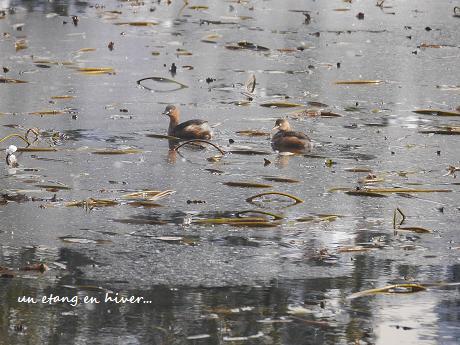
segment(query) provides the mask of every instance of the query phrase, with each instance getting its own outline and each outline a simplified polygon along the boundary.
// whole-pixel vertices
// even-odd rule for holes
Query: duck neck
[[[175,129],[176,127],[179,123],[178,118],[174,116],[170,116],[170,121],[168,131],[168,135],[174,136]]]

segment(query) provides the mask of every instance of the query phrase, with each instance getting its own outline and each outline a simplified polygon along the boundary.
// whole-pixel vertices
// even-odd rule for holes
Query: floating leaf
[[[202,219],[194,220],[193,223],[200,224],[224,225],[240,226],[257,227],[275,227],[279,225],[279,223],[271,222],[264,218],[248,217],[242,218],[214,218]]]
[[[427,289],[425,286],[419,284],[410,283],[406,284],[396,284],[387,286],[380,288],[372,289],[359,292],[353,294],[348,297],[350,299],[371,295],[383,293],[410,293],[424,291]]]
[[[113,23],[116,25],[123,26],[121,25],[138,26],[152,26],[157,25],[160,23],[153,21],[134,21],[132,22],[123,22]]]
[[[8,78],[2,77],[0,77],[0,83],[8,83],[15,84],[28,83],[27,81],[15,79]]]
[[[201,38],[202,43],[203,42],[210,43],[217,43],[222,37],[222,35],[215,33],[214,34],[210,34]]]
[[[388,193],[424,193],[447,192],[452,192],[452,190],[442,189],[420,189],[402,188],[398,187],[394,188],[364,188],[360,190],[345,188],[337,187],[339,188],[333,188],[328,191],[330,192],[339,191],[343,191],[348,194],[357,195],[364,195],[367,193],[381,194]]]
[[[284,177],[270,176],[264,176],[263,179],[269,181],[279,182],[288,183],[299,183],[300,181],[298,180]]]
[[[300,107],[304,106],[304,105],[296,103],[284,102],[269,102],[265,103],[260,104],[260,106],[265,107],[283,108],[296,107]]]
[[[35,271],[43,273],[44,272],[48,270],[49,270],[49,268],[46,264],[42,263],[38,263],[36,264],[28,265],[21,268],[20,270],[25,271]]]
[[[368,168],[354,167],[356,168],[345,168],[344,171],[351,172],[372,172],[372,169]]]
[[[130,154],[134,154],[141,153],[144,151],[137,149],[131,148],[128,148],[124,149],[105,149],[91,152],[94,154],[105,155],[111,155]]]
[[[360,246],[357,246],[353,247],[342,247],[338,248],[338,252],[340,253],[355,252],[366,252],[371,250],[372,248]]]
[[[233,187],[253,188],[269,188],[273,187],[271,185],[255,183],[247,182],[225,182],[222,184]]]
[[[276,50],[283,53],[289,53],[298,52],[298,49],[294,48],[279,48],[277,49]]]
[[[184,49],[178,48],[176,51],[176,55],[179,56],[189,56],[193,55],[192,53]]]
[[[305,202],[303,200],[297,197],[290,194],[285,193],[281,192],[264,192],[266,193],[261,193],[250,197],[246,199],[247,202],[252,203],[253,203],[254,199],[264,196],[271,195],[277,195],[284,196],[291,199],[295,201],[295,204],[301,203]]]
[[[371,192],[363,190],[355,190],[351,191],[346,191],[345,193],[349,195],[361,196],[376,197],[386,197],[386,195],[381,194],[373,192]]]
[[[143,78],[139,80],[137,80],[137,84],[146,89],[150,91],[161,92],[167,92],[176,91],[184,88],[188,88],[188,86],[186,85],[171,79],[162,77],[146,77],[148,78]],[[169,90],[156,90],[152,88],[146,86],[141,83],[147,80],[150,80],[154,82],[161,83],[173,84],[177,85],[177,87]]]
[[[195,10],[204,10],[209,9],[209,7],[205,5],[196,5],[192,6],[189,6],[188,9]]]
[[[161,139],[176,140],[181,140],[180,138],[172,136],[159,134],[147,134],[146,136],[148,137]]]
[[[79,52],[89,52],[96,51],[96,48],[82,48],[77,51]]]
[[[38,184],[34,186],[45,189],[62,190],[71,190],[72,188],[68,186],[59,184]]]
[[[450,135],[460,135],[460,127],[453,127],[447,126],[439,129],[429,130],[423,130],[419,131],[419,133],[426,134],[431,134]]]
[[[433,109],[417,109],[419,110],[415,110],[412,112],[419,114],[431,115],[440,116],[460,116],[460,112],[456,111],[449,111]]]
[[[355,85],[372,84],[379,84],[383,82],[382,80],[339,80],[341,81],[336,81],[335,84],[340,85]]]
[[[55,61],[43,59],[41,60],[34,60],[33,63],[36,64],[47,64],[56,65],[71,66],[75,64],[74,62],[68,61]]]
[[[256,51],[269,51],[270,49],[266,47],[246,41],[240,41],[235,44],[227,45],[224,47],[231,50],[240,50],[242,49]]]
[[[123,195],[122,198],[125,199],[138,199],[151,201],[155,201],[175,193],[175,191],[169,190],[162,191],[146,190],[142,190],[144,191],[135,192]]]
[[[42,111],[29,112],[28,114],[31,115],[41,115],[39,116],[48,115],[60,115],[65,114],[65,112],[60,110],[44,110]]]
[[[239,135],[244,136],[254,137],[265,136],[270,136],[270,133],[262,131],[256,130],[242,130],[235,132]]]
[[[95,240],[91,239],[74,237],[70,236],[63,236],[58,238],[60,239],[60,240],[67,243],[87,244],[102,244],[111,243],[111,241],[109,240]]]
[[[239,217],[244,214],[257,214],[266,215],[272,217],[276,220],[279,220],[284,218],[283,216],[269,212],[257,210],[247,210],[243,211],[239,211],[236,213]]]
[[[60,95],[56,96],[51,96],[51,99],[60,100],[74,99],[75,97],[76,96],[66,95]]]
[[[432,230],[426,228],[420,227],[397,227],[396,231],[397,230],[398,231],[402,230],[403,231],[409,231],[417,233],[432,233]]]
[[[89,75],[109,74],[114,74],[115,72],[115,70],[111,67],[87,67],[83,68],[78,68],[77,70],[81,73]]]
[[[151,201],[145,201],[139,200],[141,201],[132,201],[127,204],[134,207],[154,208],[157,207],[162,207],[162,205],[156,203]]]
[[[229,152],[233,154],[248,155],[270,155],[271,153],[271,152],[255,150],[245,149],[238,149],[234,150],[230,150]]]
[[[428,48],[440,48],[444,47],[444,46],[437,44],[431,44],[423,43],[421,44],[420,44],[419,48],[423,48],[421,49]]]
[[[78,201],[73,201],[64,203],[66,207],[83,207],[87,208],[98,207],[107,207],[119,205],[119,202],[115,200],[105,199],[99,199],[89,198],[89,199]]]
[[[18,152],[53,152],[58,151],[58,149],[54,147],[26,147],[24,148],[18,148]]]
[[[199,335],[195,335],[187,336],[187,338],[185,339],[190,340],[197,340],[202,339],[209,338],[212,336],[208,334],[197,334]]]

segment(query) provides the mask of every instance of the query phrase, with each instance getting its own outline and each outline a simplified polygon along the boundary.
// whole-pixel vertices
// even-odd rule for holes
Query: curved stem
[[[269,212],[256,210],[245,210],[243,211],[239,211],[236,213],[237,217],[243,218],[242,215],[245,214],[252,213],[264,215],[270,216],[274,218],[274,220],[280,220],[284,218],[283,216]]]
[[[266,193],[261,193],[250,197],[246,199],[246,201],[252,203],[254,199],[262,196],[269,195],[279,195],[287,197],[295,201],[295,204],[302,203],[305,201],[295,196],[291,195],[287,193],[279,192],[264,192]]]
[[[222,155],[225,155],[225,153],[221,148],[209,141],[201,139],[193,139],[184,142],[177,146],[172,150],[177,151],[178,151],[179,148],[183,146],[191,143],[198,142],[206,143],[212,146],[218,150]]]
[[[30,142],[24,137],[22,135],[15,133],[11,133],[13,134],[10,134],[0,139],[0,142],[2,142],[8,139],[13,137],[17,137],[21,139],[26,143],[27,143],[27,146],[30,146]]]
[[[39,130],[38,130],[35,128],[31,128],[27,129],[25,136],[26,139],[28,140],[29,133],[33,133],[35,136],[34,142],[38,140],[39,136]]]

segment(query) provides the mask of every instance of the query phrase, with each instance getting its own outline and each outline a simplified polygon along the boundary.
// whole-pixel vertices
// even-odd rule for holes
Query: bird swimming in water
[[[275,124],[273,130],[277,129],[278,130],[272,138],[272,147],[276,150],[282,152],[299,152],[307,150],[311,147],[311,142],[309,137],[304,133],[292,130],[289,123],[287,119],[278,119]]]
[[[212,131],[207,121],[202,120],[198,119],[189,120],[179,124],[180,115],[180,111],[176,106],[172,105],[168,105],[164,110],[163,114],[169,116],[170,120],[168,131],[168,135],[183,139],[203,139],[208,140],[212,138]]]

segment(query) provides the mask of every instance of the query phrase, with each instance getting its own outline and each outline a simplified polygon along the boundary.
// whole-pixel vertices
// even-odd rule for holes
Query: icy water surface
[[[39,135],[28,151],[15,153],[20,167],[10,169],[2,162],[0,209],[0,344],[392,344],[456,344],[460,336],[459,319],[459,193],[460,147],[459,132],[460,80],[459,3],[454,1],[384,1],[379,8],[374,1],[274,1],[173,1],[0,1],[0,89],[0,138],[14,133],[24,136],[31,127]],[[226,152],[223,158],[211,145],[201,149],[185,146],[174,152],[165,137],[169,121],[161,114],[168,103],[180,107],[183,119],[206,118],[216,133],[212,142]],[[288,117],[292,126],[312,138],[313,148],[304,154],[288,155],[272,151],[269,133],[279,117]],[[360,296],[352,294],[393,284],[412,284],[413,294],[402,288]],[[145,191],[174,191],[154,201],[127,194]],[[301,204],[277,195],[245,200],[262,192],[284,192],[304,200]],[[26,146],[17,136],[1,142],[0,159],[5,162],[5,149],[11,144]],[[114,303],[105,297],[143,297],[139,303]],[[65,302],[43,303],[42,296],[68,297]],[[253,75],[257,81],[253,95],[248,93],[246,82]],[[268,103],[297,103],[296,107],[263,107]],[[21,295],[37,299],[37,303],[18,302]],[[244,188],[227,184],[231,182],[260,184]],[[47,271],[25,270],[45,262]],[[259,136],[244,136],[242,130],[265,132]],[[101,303],[84,303],[85,296],[97,299]],[[380,189],[366,196],[359,192]],[[178,71],[170,73],[173,62]],[[29,141],[37,136],[29,131]]]

